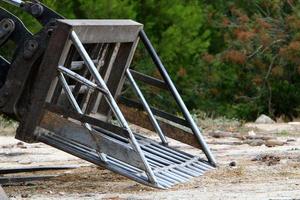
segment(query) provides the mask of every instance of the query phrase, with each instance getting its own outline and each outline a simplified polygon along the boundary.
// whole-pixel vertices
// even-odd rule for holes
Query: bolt
[[[43,11],[44,11],[43,6],[42,6],[39,4],[33,4],[30,9],[32,15],[36,17],[38,17],[42,15]]]
[[[25,43],[24,52],[24,59],[29,59],[33,56],[37,49],[39,45],[37,41],[35,40],[30,40]]]

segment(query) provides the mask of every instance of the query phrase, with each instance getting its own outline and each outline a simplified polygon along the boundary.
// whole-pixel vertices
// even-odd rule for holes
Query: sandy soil
[[[0,137],[0,168],[21,166],[72,165],[80,166],[80,168],[71,170],[39,172],[34,174],[56,174],[60,176],[48,181],[31,183],[21,185],[9,186],[4,187],[4,189],[11,199],[43,199],[47,200],[56,199],[61,199],[65,200],[78,199],[88,200],[95,199],[117,200],[122,199],[135,200],[170,199],[254,199],[268,199],[272,200],[287,199],[300,199],[300,124],[264,125],[260,125],[248,124],[240,130],[239,134],[243,137],[232,137],[230,135],[219,138],[209,136],[208,131],[205,135],[210,146],[219,163],[219,167],[215,170],[208,173],[201,177],[194,179],[187,184],[177,186],[169,190],[159,190],[146,187],[106,170],[95,166],[43,144],[35,144],[31,145],[22,143],[16,140],[11,136],[6,136]],[[265,145],[258,146],[246,143],[244,137],[246,135],[256,136],[272,136],[278,141],[283,141],[284,145],[269,148]],[[193,153],[199,153],[198,151],[188,146],[175,143],[174,144],[184,150]]]

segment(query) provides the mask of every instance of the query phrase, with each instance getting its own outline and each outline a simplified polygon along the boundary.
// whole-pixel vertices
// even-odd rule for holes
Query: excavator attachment
[[[216,166],[215,160],[201,133],[200,129],[195,123],[162,63],[143,29],[143,25],[131,20],[67,20],[36,1],[28,4],[21,2],[22,7],[33,16],[31,6],[41,6],[43,11],[37,18],[44,27],[39,33],[32,35],[17,18],[7,11],[0,9],[0,23],[5,20],[13,24],[11,31],[6,31],[10,40],[22,33],[22,40],[14,40],[18,47],[11,62],[2,59],[2,65],[8,68],[4,83],[0,90],[0,112],[17,120],[20,124],[16,134],[16,138],[26,142],[42,142],[146,185],[165,189],[177,184],[186,182],[193,178],[201,175]],[[137,81],[165,90],[171,94],[182,113],[182,118],[150,106],[146,97],[139,86]],[[130,66],[139,42],[143,44],[144,48],[152,59],[162,79],[155,78],[137,71]],[[202,150],[204,154],[197,156],[184,152],[172,147],[169,142],[169,137]],[[133,124],[158,133],[160,141],[148,138],[140,130],[137,134],[132,128]],[[131,88],[139,101],[135,101],[124,97],[123,92],[126,88]]]

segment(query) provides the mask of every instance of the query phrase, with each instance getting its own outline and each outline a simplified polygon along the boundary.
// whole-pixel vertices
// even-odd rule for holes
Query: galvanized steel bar
[[[107,91],[99,87],[98,85],[87,79],[67,68],[62,66],[58,66],[58,70],[63,73],[70,77],[71,78],[83,84],[92,89],[97,90],[101,92],[106,94],[107,92]]]
[[[131,73],[129,69],[126,70],[126,75],[129,81],[133,87],[134,90],[137,95],[140,99],[142,103],[144,108],[148,114],[151,122],[159,136],[163,144],[168,144],[167,140],[163,132],[160,127],[158,122],[153,114],[151,109],[145,98],[143,94],[139,88]]]
[[[199,129],[199,128],[194,121],[185,104],[176,88],[168,74],[167,71],[164,66],[155,50],[147,36],[144,30],[141,30],[139,35],[150,55],[161,74],[165,82],[168,86],[172,94],[183,113],[184,116],[190,125],[193,132],[196,136],[198,139],[202,149],[207,158],[211,164],[215,166],[216,165],[216,161],[204,139]]]

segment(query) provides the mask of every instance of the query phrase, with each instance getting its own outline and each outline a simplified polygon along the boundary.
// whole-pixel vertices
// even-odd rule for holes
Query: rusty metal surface
[[[18,128],[16,138],[27,142],[31,142],[36,141],[33,134],[36,127],[40,120],[43,111],[43,107],[52,81],[56,75],[57,67],[57,63],[61,56],[61,54],[66,45],[69,34],[69,28],[60,23],[53,33],[45,54],[43,59],[38,70],[35,74],[35,81],[34,85],[32,89],[32,94],[30,97],[30,103],[27,103],[30,105],[22,118],[23,121]],[[52,52],[56,52],[55,54]]]
[[[199,142],[196,139],[194,135],[190,132],[184,130],[164,121],[162,121],[158,120],[161,127],[166,136],[179,141],[197,148],[200,148]],[[154,129],[146,113],[134,108],[131,108],[123,105],[119,105],[126,118],[129,122],[137,125],[152,131],[154,131]]]

